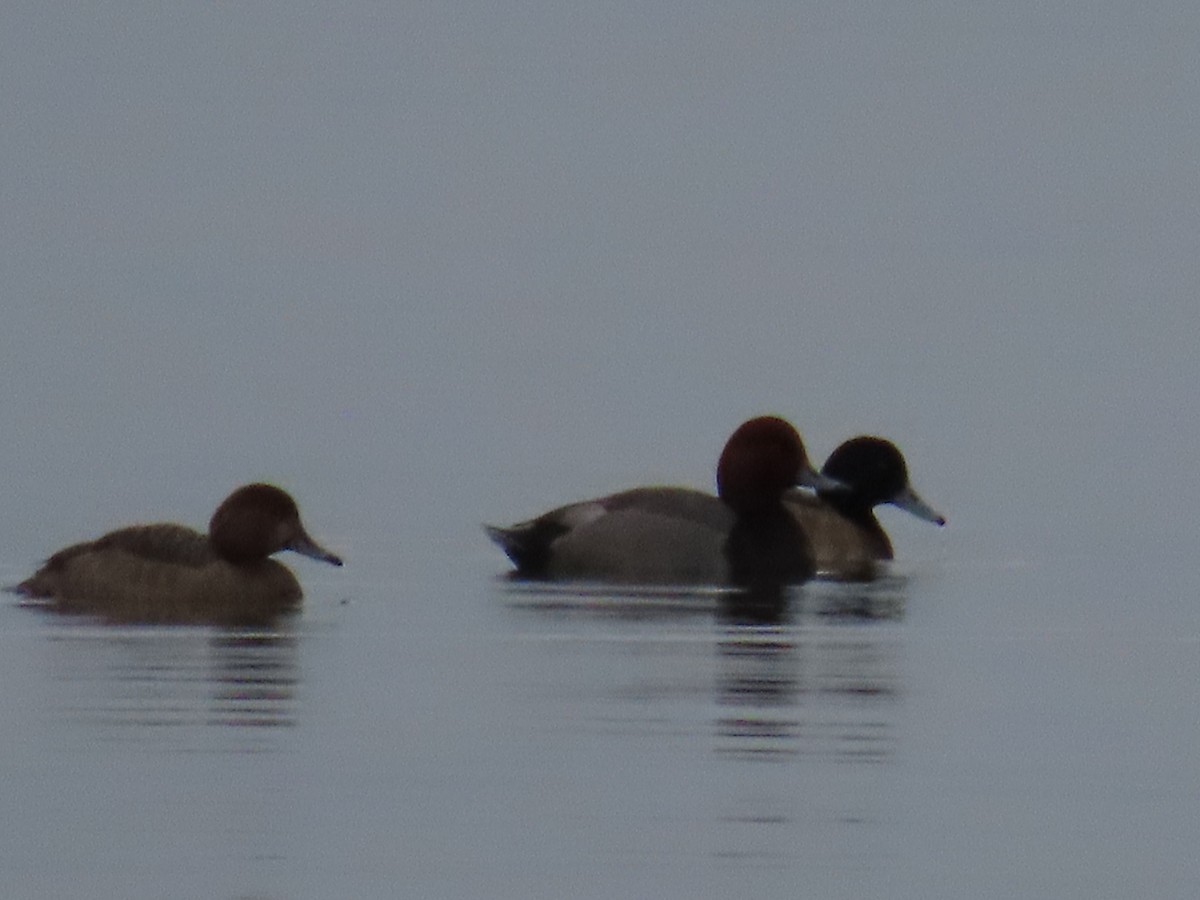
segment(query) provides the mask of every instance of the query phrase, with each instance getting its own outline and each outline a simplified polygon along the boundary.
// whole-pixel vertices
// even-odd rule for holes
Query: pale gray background
[[[444,4],[320,5],[260,4],[9,4],[2,31],[3,378],[9,396],[3,452],[11,506],[22,513],[74,498],[64,535],[125,511],[205,511],[230,483],[261,474],[287,480],[306,498],[392,508],[397,529],[450,506],[445,524],[524,511],[572,489],[584,494],[632,479],[706,482],[723,437],[748,414],[773,409],[795,420],[819,458],[850,433],[874,429],[896,437],[964,532],[978,520],[1024,508],[1033,528],[1057,529],[1116,507],[1167,538],[1198,497],[1181,449],[1196,444],[1197,168],[1200,16],[1190,4],[792,4]]]

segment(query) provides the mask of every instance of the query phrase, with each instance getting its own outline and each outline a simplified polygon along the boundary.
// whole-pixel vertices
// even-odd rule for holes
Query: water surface
[[[360,593],[343,603],[336,578],[305,566],[311,592],[305,612],[267,632],[97,626],[7,604],[3,611],[6,782],[22,822],[3,842],[4,870],[31,896],[179,896],[536,896],[793,894],[799,885],[816,896],[1120,896],[1152,882],[1162,896],[1184,896],[1198,873],[1189,847],[1198,777],[1193,755],[1197,630],[1136,615],[1119,624],[1088,621],[1097,586],[1054,567],[919,566],[870,585],[811,584],[796,592],[779,622],[741,622],[720,593],[630,595],[520,587],[497,577],[499,557],[428,583]]]

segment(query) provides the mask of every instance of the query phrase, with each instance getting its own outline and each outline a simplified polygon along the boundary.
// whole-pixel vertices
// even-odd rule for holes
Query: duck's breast
[[[879,561],[892,559],[893,553],[889,539],[871,513],[865,522],[856,521],[847,517],[816,496],[794,491],[786,496],[785,505],[800,523],[809,540],[818,572],[839,577],[860,577],[865,573],[873,573]]]

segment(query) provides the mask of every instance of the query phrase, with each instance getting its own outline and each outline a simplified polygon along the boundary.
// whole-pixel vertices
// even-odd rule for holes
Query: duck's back
[[[198,567],[206,565],[217,559],[206,536],[187,526],[164,523],[132,526],[113,531],[96,540],[69,547],[51,557],[49,565],[59,557],[89,552],[94,553],[118,551],[143,559],[181,566]]]

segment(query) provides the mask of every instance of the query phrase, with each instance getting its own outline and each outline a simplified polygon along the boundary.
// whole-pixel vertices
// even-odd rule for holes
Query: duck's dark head
[[[889,441],[875,436],[859,436],[844,442],[830,456],[822,468],[822,474],[837,480],[845,486],[843,490],[833,491],[822,490],[822,496],[830,502],[849,503],[867,509],[883,503],[893,504],[918,517],[939,525],[945,525],[946,519],[917,495],[910,485],[905,459],[897,447]]]

